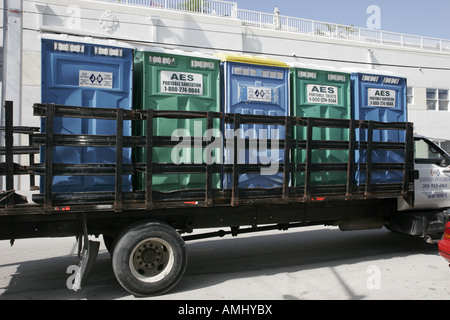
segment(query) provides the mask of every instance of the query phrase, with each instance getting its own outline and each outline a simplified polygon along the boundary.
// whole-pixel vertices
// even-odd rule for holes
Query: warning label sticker
[[[394,90],[379,89],[369,88],[368,91],[368,106],[371,107],[396,108],[396,91]]]
[[[161,71],[161,92],[164,93],[180,94],[195,95],[203,95],[203,74],[189,73],[178,72],[168,71]]]
[[[260,87],[247,87],[247,100],[249,101],[268,102],[272,102],[272,89],[268,88]]]
[[[113,73],[93,71],[79,70],[79,87],[91,87],[109,89],[113,89]]]
[[[338,87],[332,86],[322,85],[308,84],[306,88],[307,96],[307,103],[320,104],[335,105],[339,105],[339,100]]]

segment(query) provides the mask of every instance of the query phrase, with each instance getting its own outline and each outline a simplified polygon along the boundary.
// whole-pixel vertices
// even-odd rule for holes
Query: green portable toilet
[[[218,58],[201,54],[192,54],[176,50],[153,49],[141,49],[136,51],[134,62],[134,109],[141,109],[216,112],[220,112],[220,67]],[[154,122],[154,135],[171,137],[175,132],[179,138],[175,141],[183,142],[186,136],[195,137],[203,137],[207,129],[207,119],[179,119],[157,118]],[[164,192],[200,188],[205,189],[206,175],[202,173],[197,174],[185,173],[162,173],[153,175],[153,190]],[[173,148],[153,148],[153,162],[171,164],[175,163],[190,164],[206,163],[203,157],[203,148],[180,148],[177,154],[178,159],[173,159]],[[134,180],[135,190],[145,190],[145,174],[138,174]],[[146,148],[140,148],[135,151],[135,162],[145,162]],[[135,135],[145,135],[145,121],[135,124]],[[215,130],[214,137],[220,137],[220,119],[214,119],[213,124]],[[220,188],[220,174],[213,174],[213,188]],[[214,155],[214,163],[220,163],[221,151],[217,151]]]
[[[291,68],[291,115],[299,117],[306,117],[336,119],[351,119],[351,99],[350,74],[326,70],[305,68],[293,65]],[[312,150],[312,163],[348,163],[348,150]],[[347,172],[312,172],[311,179],[312,185],[333,185],[346,184],[347,180]],[[348,141],[349,137],[349,130],[338,128],[314,128],[312,140]],[[307,138],[307,131],[306,127],[297,126],[293,132],[293,138],[303,140]],[[306,150],[293,150],[292,156],[295,163],[304,163],[306,156]],[[305,173],[297,173],[293,175],[292,181],[294,186],[302,186],[305,181]]]

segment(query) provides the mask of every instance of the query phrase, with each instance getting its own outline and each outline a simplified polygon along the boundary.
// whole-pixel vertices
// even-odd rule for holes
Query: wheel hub
[[[161,247],[151,242],[148,242],[141,245],[137,250],[136,257],[135,256],[136,261],[140,268],[150,269],[156,267],[161,261],[162,256],[162,252]]]
[[[157,259],[157,253],[152,249],[145,249],[141,254],[141,258],[144,263],[148,264],[155,263],[155,262]]]
[[[169,259],[169,255],[166,248],[161,241],[155,239],[153,240],[148,240],[141,243],[136,249],[133,256],[132,261],[132,267],[135,273],[145,278],[154,277],[161,273],[167,266],[167,263]]]

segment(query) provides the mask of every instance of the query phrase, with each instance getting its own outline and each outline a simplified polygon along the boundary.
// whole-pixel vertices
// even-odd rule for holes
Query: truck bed
[[[77,220],[80,216],[99,219],[126,219],[138,216],[160,217],[176,226],[191,229],[195,219],[195,227],[211,227],[220,222],[222,215],[230,226],[251,222],[257,212],[270,215],[273,223],[285,223],[302,220],[291,212],[310,210],[317,212],[316,217],[320,217],[320,207],[341,208],[357,207],[363,204],[377,207],[378,200],[390,198],[393,206],[399,196],[411,201],[413,186],[413,127],[411,123],[387,123],[368,121],[295,117],[277,117],[209,112],[134,110],[78,107],[49,104],[34,104],[34,115],[45,119],[46,133],[38,133],[36,129],[25,131],[12,127],[12,117],[5,126],[5,148],[1,150],[7,160],[0,167],[0,174],[5,175],[7,180],[0,209],[0,224],[17,219],[29,222],[34,220],[49,221]],[[278,147],[284,156],[284,160],[277,169],[283,176],[282,188],[240,188],[238,184],[239,174],[258,173],[265,164],[242,164],[235,160],[233,164],[184,164],[154,163],[152,152],[146,152],[146,162],[127,164],[122,163],[123,148],[173,148],[180,142],[172,141],[171,137],[154,135],[154,119],[162,117],[173,119],[207,119],[208,128],[212,128],[214,119],[220,119],[224,125],[231,124],[237,129],[246,124],[279,125],[285,128],[285,139],[278,140]],[[114,191],[80,192],[65,194],[52,192],[52,180],[55,175],[109,175],[115,177],[115,186],[121,186],[123,175],[135,175],[143,172],[146,176],[145,190],[124,191],[116,187]],[[116,163],[62,164],[53,162],[52,149],[57,146],[82,147],[116,147]],[[114,120],[117,125],[117,134],[108,136],[93,135],[53,134],[54,117],[65,117]],[[172,192],[159,192],[152,189],[152,176],[157,173],[197,173],[205,175],[204,188],[180,190]],[[44,192],[38,192],[25,202],[14,190],[14,175],[44,176],[45,185]],[[348,150],[348,161],[344,163],[314,163],[312,157],[313,150]],[[323,127],[349,129],[349,141],[312,140],[312,131]],[[343,172],[347,175],[346,184],[330,185],[319,185],[310,180],[313,172]],[[404,152],[403,162],[387,163],[373,163],[371,154],[378,150],[394,150]],[[403,171],[403,181],[394,183],[372,183],[370,178],[373,171]],[[404,142],[376,142],[372,137],[375,130],[396,130],[404,132]],[[13,155],[18,153],[34,155],[44,146],[46,151],[42,163],[17,164],[13,162]],[[128,120],[146,125],[146,136],[122,136],[123,123]],[[230,189],[217,189],[212,187],[212,174],[230,174],[234,180]],[[14,132],[30,135],[30,146],[14,147],[10,138]],[[305,162],[294,163],[291,156],[292,150],[305,150]],[[303,173],[305,182],[300,186],[292,186],[290,177],[294,173]],[[191,148],[204,148],[210,143],[199,137],[193,137]],[[292,133],[295,127],[303,127],[307,133],[305,139],[294,139]],[[368,139],[362,142],[355,138],[359,130],[366,130]],[[355,152],[366,152],[365,162],[355,162]],[[361,171],[366,175],[365,183],[358,183],[354,176]],[[238,137],[234,137],[234,155],[238,154]],[[253,139],[244,138],[245,147],[250,148]],[[308,214],[307,221],[323,221]],[[0,239],[12,236],[4,229]],[[242,212],[251,212],[247,219],[242,219]],[[12,114],[12,103],[7,103],[7,111]],[[268,140],[268,148],[276,144]],[[209,213],[214,219],[205,218]]]

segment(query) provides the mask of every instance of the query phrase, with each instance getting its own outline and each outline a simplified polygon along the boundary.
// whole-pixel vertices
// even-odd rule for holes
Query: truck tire
[[[112,265],[116,278],[123,288],[135,296],[150,296],[159,295],[165,293],[174,287],[181,279],[185,271],[187,263],[187,257],[185,243],[181,236],[171,227],[163,223],[151,221],[146,221],[135,224],[125,230],[117,240],[112,257]]]

